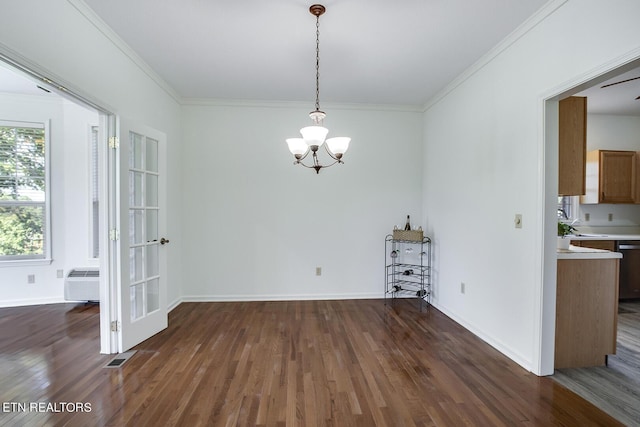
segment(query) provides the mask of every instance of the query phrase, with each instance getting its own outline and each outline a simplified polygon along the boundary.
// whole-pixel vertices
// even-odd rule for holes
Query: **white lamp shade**
[[[330,151],[334,154],[338,154],[342,155],[346,152],[349,146],[350,140],[352,138],[346,137],[334,137],[326,140],[327,146]]]
[[[290,138],[286,140],[287,144],[290,151],[293,155],[303,155],[308,151],[308,147],[304,139],[300,138]]]
[[[301,129],[300,132],[304,140],[308,146],[316,145],[321,146],[324,142],[329,129],[321,126],[308,126]]]

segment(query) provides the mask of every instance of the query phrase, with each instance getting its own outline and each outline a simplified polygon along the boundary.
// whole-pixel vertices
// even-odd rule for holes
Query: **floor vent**
[[[125,362],[133,356],[136,352],[135,350],[131,351],[130,351],[119,354],[113,358],[110,362],[105,365],[104,368],[118,368],[122,366]]]

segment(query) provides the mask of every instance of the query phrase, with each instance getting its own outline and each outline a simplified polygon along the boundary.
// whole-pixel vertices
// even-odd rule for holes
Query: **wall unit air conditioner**
[[[64,294],[65,300],[72,301],[100,301],[99,288],[99,268],[75,268],[70,271],[65,279]]]

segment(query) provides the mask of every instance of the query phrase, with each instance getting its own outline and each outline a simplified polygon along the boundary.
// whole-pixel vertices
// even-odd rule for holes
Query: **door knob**
[[[168,244],[170,241],[167,239],[163,237],[162,237],[160,241],[160,244],[163,245]]]

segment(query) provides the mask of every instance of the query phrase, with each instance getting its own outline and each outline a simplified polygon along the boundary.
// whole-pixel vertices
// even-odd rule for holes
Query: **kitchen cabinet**
[[[585,195],[581,197],[581,203],[586,204],[606,203],[633,204],[638,200],[636,191],[637,183],[637,154],[633,151],[609,150],[595,150],[587,153],[586,168],[586,190]]]
[[[558,191],[559,195],[585,195],[586,135],[587,111],[587,97],[570,97],[559,101],[559,182]]]
[[[558,259],[557,272],[556,323],[555,350],[555,369],[605,365],[607,355],[616,353],[619,259],[611,258],[607,259]]]

